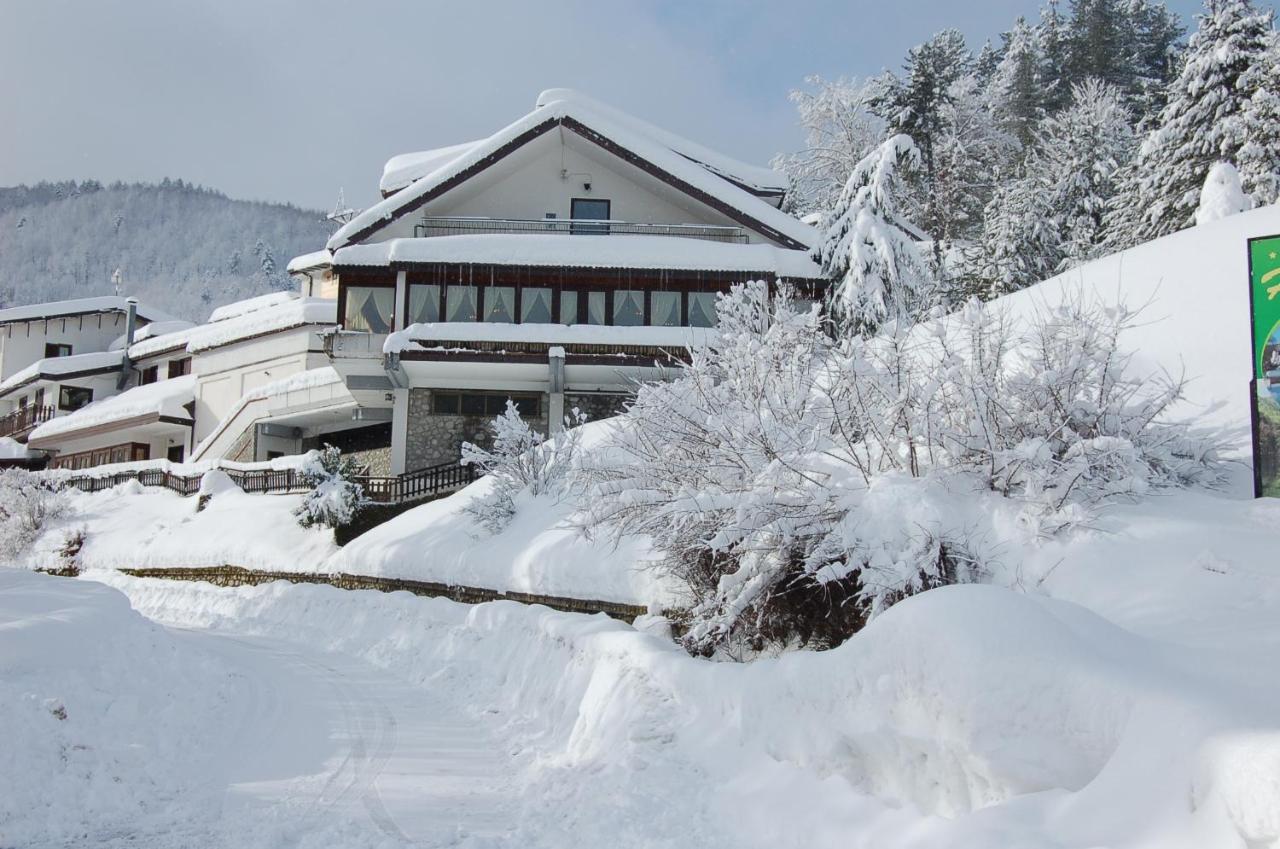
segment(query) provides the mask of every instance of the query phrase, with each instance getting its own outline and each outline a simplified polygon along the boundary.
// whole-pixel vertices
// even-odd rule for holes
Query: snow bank
[[[1081,266],[996,302],[1009,306],[1014,315],[1029,316],[1039,305],[1053,305],[1077,292],[1112,303],[1121,298],[1132,308],[1148,304],[1143,325],[1122,336],[1122,346],[1135,353],[1133,367],[1141,373],[1184,372],[1190,380],[1184,401],[1175,412],[1221,431],[1243,458],[1250,451],[1249,414],[1251,382],[1250,319],[1247,238],[1280,233],[1280,206],[1273,205],[1182,231]]]
[[[387,267],[394,263],[483,263],[539,266],[622,269],[697,270],[754,273],[808,280],[822,278],[821,270],[807,252],[780,248],[767,244],[734,244],[674,236],[620,235],[597,238],[577,238],[543,234],[480,234],[415,238],[400,238],[378,243],[354,245],[335,251],[334,266]]]
[[[1280,788],[1270,779],[1280,735],[1271,706],[1280,693],[1275,676],[1260,676],[1220,653],[1184,649],[1134,635],[1073,604],[982,586],[951,587],[923,594],[896,606],[839,649],[747,664],[718,664],[688,657],[668,642],[601,617],[582,617],[504,602],[469,607],[442,600],[280,585],[229,590],[103,575],[147,614],[181,626],[226,627],[357,655],[427,686],[444,689],[478,716],[503,723],[531,812],[555,799],[556,820],[577,842],[642,843],[629,829],[643,822],[643,840],[655,845],[940,847],[1151,847],[1196,849],[1280,840]],[[612,815],[598,815],[604,799]]]
[[[114,837],[161,839],[159,845],[186,842],[171,830],[174,822],[206,820],[220,802],[205,781],[211,757],[236,718],[222,709],[240,686],[217,661],[182,644],[132,610],[125,596],[102,585],[0,569],[0,729],[0,846],[103,845]],[[153,827],[156,814],[169,820],[164,830]]]
[[[77,559],[83,568],[187,567],[235,565],[247,568],[309,570],[326,561],[336,550],[331,534],[317,529],[302,529],[292,513],[303,500],[300,494],[269,495],[244,493],[234,486],[215,491],[204,510],[197,512],[197,499],[132,481],[95,493],[67,490],[68,512],[46,529],[16,564],[37,569],[61,565],[58,553],[70,531],[84,531],[84,544]],[[0,553],[0,564],[13,555]]]
[[[186,408],[194,399],[196,375],[186,375],[132,388],[124,392],[89,404],[71,413],[48,420],[33,430],[29,439],[38,441],[53,438],[89,428],[127,421],[145,416],[164,417],[190,422],[193,418]]]

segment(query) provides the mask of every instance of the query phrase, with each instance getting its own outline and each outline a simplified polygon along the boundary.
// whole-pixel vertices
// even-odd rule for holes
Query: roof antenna
[[[350,207],[346,205],[343,188],[340,187],[335,205],[333,211],[326,216],[327,220],[335,222],[344,225],[353,219],[361,211]]]
[[[121,286],[123,278],[122,272],[120,268],[116,268],[111,277],[114,288],[114,292],[115,296],[119,297],[121,293]]]

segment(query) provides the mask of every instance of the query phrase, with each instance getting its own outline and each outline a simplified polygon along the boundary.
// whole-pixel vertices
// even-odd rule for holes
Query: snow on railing
[[[642,223],[588,219],[511,219],[472,217],[424,217],[415,227],[415,237],[491,234],[641,235],[680,237],[713,241],[745,244],[749,239],[740,227],[711,225]]]

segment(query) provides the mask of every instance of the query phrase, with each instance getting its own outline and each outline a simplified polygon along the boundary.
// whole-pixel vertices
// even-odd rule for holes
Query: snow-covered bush
[[[0,470],[0,552],[11,555],[21,552],[35,540],[48,521],[64,514],[68,508],[66,497],[54,485],[39,474],[20,469]]]
[[[462,444],[461,463],[478,468],[490,480],[488,493],[470,502],[466,510],[478,523],[493,533],[499,533],[508,525],[516,510],[515,499],[522,491],[534,496],[547,494],[556,495],[563,491],[576,454],[580,435],[576,428],[586,422],[586,416],[575,408],[564,420],[565,429],[556,439],[548,441],[545,435],[536,431],[524,420],[513,402],[508,399],[505,412],[495,417],[489,425],[493,438],[491,449],[468,443]]]
[[[1214,484],[1220,475],[1215,442],[1164,416],[1183,391],[1180,379],[1135,374],[1118,338],[1137,318],[1135,311],[1072,299],[1040,313],[1024,326],[976,300],[959,313],[907,331],[895,323],[875,337],[854,337],[837,344],[822,333],[818,314],[797,312],[785,291],[772,295],[763,283],[737,287],[718,304],[721,334],[692,352],[692,363],[677,380],[643,386],[621,423],[618,452],[584,469],[591,484],[588,523],[621,534],[648,534],[666,558],[659,564],[685,583],[693,599],[685,644],[704,653],[742,643],[755,648],[792,642],[832,646],[900,598],[937,586],[983,579],[991,559],[973,505],[974,498],[1008,499],[1032,539],[1052,535],[1088,519],[1094,509],[1115,498],[1139,496],[1155,488]]]
[[[353,479],[358,471],[351,458],[344,458],[338,448],[327,445],[321,450],[312,452],[299,471],[305,482],[312,487],[294,513],[302,527],[322,526],[336,528],[350,524],[360,509],[368,503],[362,486]]]

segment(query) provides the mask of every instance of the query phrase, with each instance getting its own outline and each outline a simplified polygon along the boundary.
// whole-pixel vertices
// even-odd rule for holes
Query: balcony
[[[18,438],[24,435],[38,425],[53,418],[57,414],[54,406],[39,406],[22,408],[0,417],[0,437]]]
[[[690,224],[661,224],[579,219],[550,219],[534,220],[473,217],[424,217],[415,227],[415,238],[482,234],[603,235],[638,235],[679,237],[719,242],[744,244],[749,241],[746,232],[739,227]]]

